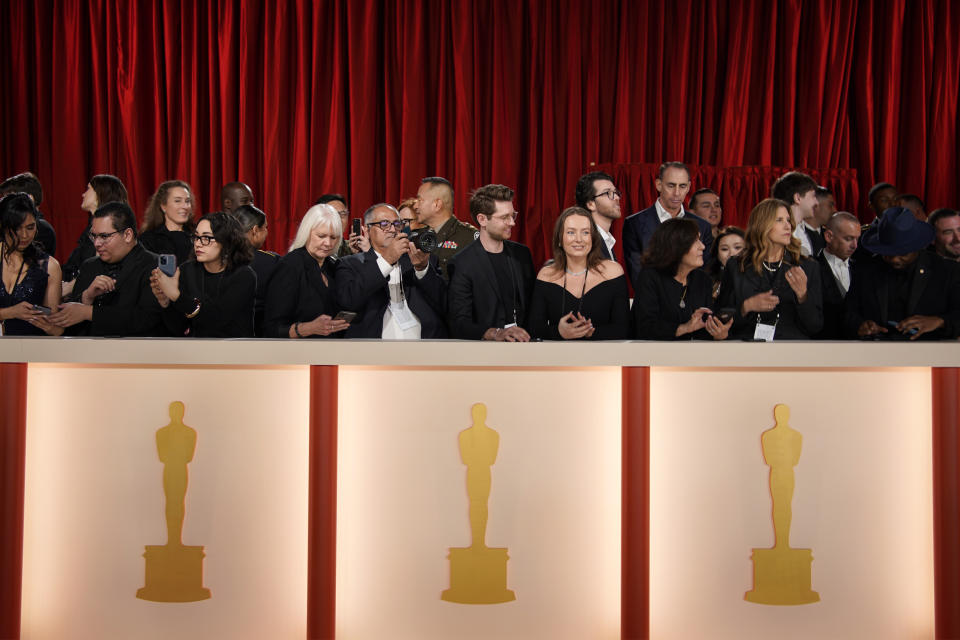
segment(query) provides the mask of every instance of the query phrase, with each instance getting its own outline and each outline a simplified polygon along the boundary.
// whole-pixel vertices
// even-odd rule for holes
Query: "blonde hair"
[[[740,265],[741,271],[745,270],[747,263],[751,264],[757,273],[762,273],[762,264],[765,259],[772,244],[768,236],[775,223],[778,210],[782,208],[786,209],[790,222],[792,232],[795,228],[789,206],[786,202],[775,198],[767,198],[756,205],[750,213],[745,235],[745,246],[740,258]],[[802,256],[800,241],[791,235],[790,243],[785,247],[785,251],[790,255],[794,264],[799,264]]]
[[[340,215],[334,208],[327,204],[318,204],[309,208],[302,219],[293,241],[290,246],[289,251],[305,246],[311,232],[318,226],[327,226],[338,241],[331,254],[336,255],[342,241],[342,225]]]

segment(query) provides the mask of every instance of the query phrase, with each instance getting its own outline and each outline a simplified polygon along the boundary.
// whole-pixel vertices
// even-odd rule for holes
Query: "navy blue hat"
[[[870,252],[884,256],[896,256],[909,254],[927,247],[933,241],[935,234],[934,228],[928,223],[917,219],[910,210],[902,207],[890,207],[866,230],[861,240],[861,245]]]

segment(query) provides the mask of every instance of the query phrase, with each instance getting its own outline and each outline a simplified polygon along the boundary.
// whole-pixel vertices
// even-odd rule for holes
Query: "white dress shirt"
[[[844,297],[848,292],[850,285],[850,270],[849,259],[843,260],[832,254],[824,248],[823,254]]]

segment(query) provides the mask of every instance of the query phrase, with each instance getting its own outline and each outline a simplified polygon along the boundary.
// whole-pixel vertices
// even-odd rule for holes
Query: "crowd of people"
[[[223,185],[220,210],[194,219],[192,187],[180,179],[161,183],[150,199],[139,227],[122,181],[113,175],[93,175],[82,195],[81,208],[90,218],[63,267],[54,257],[57,234],[41,213],[42,187],[33,173],[20,174],[0,183],[0,325],[4,336],[45,335],[303,339],[307,338],[456,339],[520,342],[535,340],[839,340],[956,339],[960,330],[960,212],[937,208],[928,217],[922,200],[885,182],[873,186],[867,199],[876,217],[865,226],[849,212],[837,211],[832,193],[805,174],[791,170],[775,181],[769,196],[752,209],[745,229],[722,225],[721,195],[710,189],[691,191],[691,172],[680,162],[666,162],[657,171],[655,203],[623,220],[621,251],[612,229],[621,216],[621,194],[612,176],[598,171],[582,175],[575,187],[576,204],[561,212],[553,228],[550,259],[538,270],[528,247],[511,239],[518,216],[511,187],[494,183],[474,189],[469,200],[470,225],[454,215],[454,188],[444,177],[424,177],[416,195],[397,204],[377,203],[352,220],[345,197],[324,193],[304,214],[286,256],[262,250],[268,234],[266,214],[256,207],[252,190],[240,181]]]

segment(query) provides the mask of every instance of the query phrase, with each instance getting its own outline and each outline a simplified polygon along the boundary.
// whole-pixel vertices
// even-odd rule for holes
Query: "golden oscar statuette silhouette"
[[[156,439],[158,454],[163,465],[163,486],[166,504],[167,545],[146,545],[144,556],[146,560],[145,577],[145,586],[137,591],[136,598],[159,602],[191,602],[211,598],[210,590],[203,587],[203,546],[183,546],[182,533],[185,511],[185,499],[188,481],[187,464],[193,460],[197,437],[196,431],[183,423],[184,407],[183,402],[175,401],[169,405],[170,423],[156,431]]]
[[[496,461],[499,443],[499,434],[485,424],[486,406],[480,402],[472,406],[473,425],[459,433],[459,450],[462,461],[467,468],[466,479],[472,542],[469,548],[449,548],[450,574],[450,588],[442,592],[441,598],[446,601],[465,604],[492,604],[513,601],[516,597],[512,590],[507,589],[507,564],[508,556],[506,548],[488,548],[485,543],[485,535],[488,516],[488,503],[491,487],[491,467]]]
[[[753,549],[754,583],[753,589],[745,593],[745,600],[756,603],[775,605],[797,605],[819,602],[819,594],[811,589],[812,549],[795,549],[790,547],[789,539],[792,516],[791,504],[795,485],[794,468],[799,462],[802,445],[802,435],[788,426],[790,414],[788,405],[779,404],[774,407],[775,426],[762,434],[761,439],[764,460],[770,468],[769,480],[775,541],[774,548]]]

